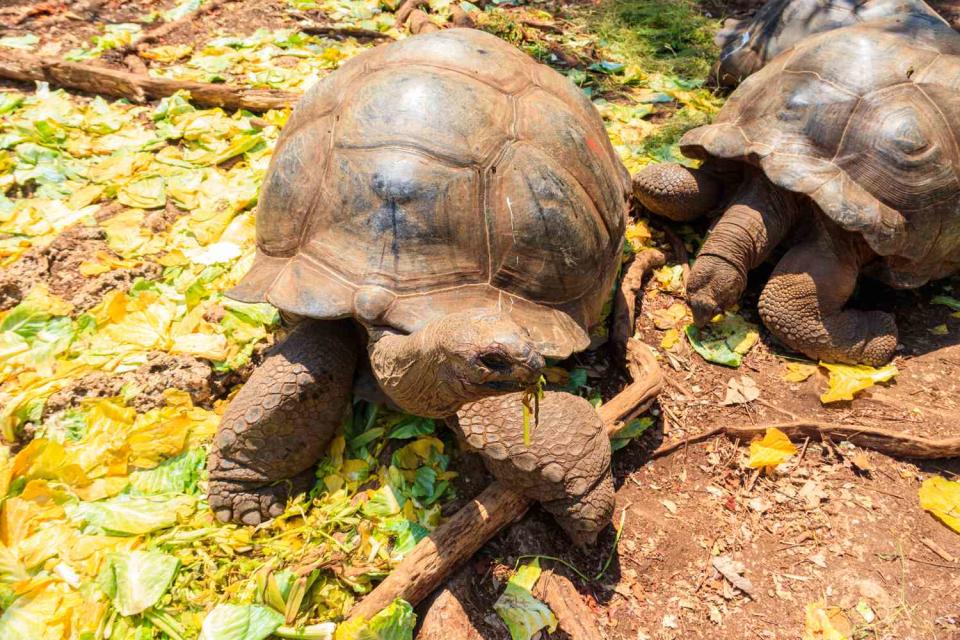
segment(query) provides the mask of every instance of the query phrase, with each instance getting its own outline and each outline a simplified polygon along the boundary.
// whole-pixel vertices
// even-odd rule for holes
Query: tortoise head
[[[414,414],[430,417],[444,417],[454,414],[462,405],[485,397],[524,390],[536,384],[546,361],[526,329],[502,313],[478,313],[474,310],[447,315],[431,322],[412,334],[404,336],[394,334],[381,337],[371,335],[370,358],[373,370],[382,388],[398,406]]]
[[[536,384],[546,362],[526,330],[507,316],[498,313],[476,317],[452,317],[438,346],[446,358],[442,373],[456,380],[466,391],[474,393],[479,397],[522,390]]]

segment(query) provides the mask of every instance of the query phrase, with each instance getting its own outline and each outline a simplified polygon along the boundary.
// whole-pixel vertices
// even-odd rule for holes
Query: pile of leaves
[[[196,109],[180,94],[149,108],[78,98],[40,86],[34,94],[0,93],[0,180],[7,195],[0,197],[0,260],[7,266],[46,245],[71,224],[103,230],[106,249],[83,259],[78,271],[91,278],[146,261],[159,265],[160,276],[107,292],[96,306],[79,311],[40,282],[0,318],[0,417],[7,446],[0,451],[0,608],[0,638],[151,638],[161,631],[173,639],[202,637],[248,640],[285,629],[288,637],[310,637],[326,631],[315,623],[337,618],[438,522],[441,502],[451,495],[448,444],[437,438],[433,422],[385,412],[358,402],[319,467],[317,488],[269,524],[254,530],[214,522],[205,500],[205,454],[226,402],[221,398],[197,406],[187,390],[167,389],[156,407],[139,413],[131,406],[143,389],[125,385],[116,396],[81,399],[65,410],[45,412],[47,399],[92,375],[123,375],[162,353],[206,361],[217,375],[242,369],[278,327],[278,312],[270,306],[238,303],[222,296],[250,266],[254,248],[252,207],[286,112],[251,114]],[[409,628],[412,614],[400,604],[386,616]],[[156,213],[166,214],[165,225],[150,224]],[[220,602],[233,608],[207,610]]]

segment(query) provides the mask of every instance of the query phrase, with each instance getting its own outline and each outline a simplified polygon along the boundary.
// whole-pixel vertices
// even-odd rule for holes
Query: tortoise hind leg
[[[822,220],[809,239],[791,248],[778,264],[762,293],[758,306],[759,314],[767,327],[781,342],[815,360],[850,364],[883,365],[892,358],[897,344],[897,328],[893,315],[880,311],[863,311],[844,308],[855,287],[861,266],[874,256],[860,235],[829,228],[830,223]]]
[[[232,400],[221,421],[209,458],[209,504],[219,520],[254,525],[283,513],[287,497],[310,488],[314,480],[313,468],[340,423],[349,400],[358,351],[355,329],[350,322],[326,322],[309,320],[300,323],[280,345],[269,355]]]
[[[467,404],[459,411],[454,425],[468,444],[479,452],[491,473],[506,486],[541,503],[576,544],[592,544],[601,529],[609,523],[613,512],[615,496],[610,468],[611,448],[600,417],[587,400],[567,393],[547,391],[540,402],[538,423],[530,425],[530,443],[525,445],[523,435],[522,394],[514,393],[488,398]]]

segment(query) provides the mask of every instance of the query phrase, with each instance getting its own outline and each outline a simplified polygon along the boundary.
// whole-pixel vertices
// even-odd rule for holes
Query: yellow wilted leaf
[[[35,588],[16,599],[5,612],[0,621],[0,637],[9,638],[29,638],[33,640],[60,640],[68,635],[67,623],[70,615],[64,611],[62,589],[66,589],[66,585],[61,585],[51,582],[39,588]]]
[[[170,352],[192,355],[214,361],[221,361],[226,359],[228,346],[225,336],[211,333],[192,333],[174,337]]]
[[[115,496],[125,489],[130,484],[128,476],[112,476],[110,477],[98,478],[86,486],[73,488],[73,492],[82,500],[91,502]]]
[[[82,262],[78,268],[79,272],[83,275],[88,277],[97,275],[121,268],[131,268],[138,264],[137,260],[122,259],[118,259],[105,252],[101,251],[95,255],[93,259]]]
[[[633,251],[638,252],[651,243],[652,237],[650,230],[645,221],[639,219],[636,223],[632,223],[627,225],[625,233],[625,237]]]
[[[145,215],[144,211],[137,209],[127,209],[99,223],[107,235],[107,243],[110,248],[122,257],[135,257],[141,255],[156,253],[164,249],[166,240],[161,234],[155,235],[142,226]]]
[[[652,316],[655,327],[660,330],[665,330],[673,328],[684,322],[688,314],[688,310],[685,304],[681,303],[676,303],[665,309],[660,309],[653,312]]]
[[[103,329],[99,336],[106,339],[102,346],[109,350],[110,345],[116,350],[116,345],[133,345],[148,349],[166,349],[170,342],[169,330],[176,310],[176,302],[162,299],[149,292],[143,292],[136,298],[126,297],[124,314],[120,320],[114,319],[118,314],[112,304],[110,308],[110,316],[114,321]]]
[[[11,475],[12,479],[39,479],[54,480],[73,485],[87,483],[88,479],[81,466],[69,457],[63,445],[55,441],[39,438],[32,441],[17,454],[13,461]]]
[[[806,380],[817,371],[817,365],[802,363],[791,362],[786,364],[787,371],[782,376],[785,381],[792,382],[802,382]]]
[[[750,453],[748,464],[749,468],[763,468],[770,472],[778,465],[797,453],[796,447],[783,432],[775,428],[768,428],[763,438],[752,442],[750,446]]]
[[[820,601],[806,605],[805,625],[804,634],[802,640],[847,640],[847,634],[851,629],[851,624],[841,609],[834,607],[827,608],[824,602]]]
[[[140,55],[145,58],[157,61],[163,63],[169,63],[188,56],[194,51],[191,45],[181,44],[183,45],[165,45],[151,48],[141,52]]]
[[[932,334],[940,336],[949,334],[949,330],[946,324],[939,324],[927,330]]]
[[[74,306],[70,303],[55,295],[50,292],[46,284],[40,283],[32,288],[28,294],[20,303],[25,306],[37,311],[42,311],[55,316],[70,315],[73,310]]]
[[[660,344],[661,348],[668,350],[675,346],[680,338],[680,334],[679,330],[675,328],[672,328],[666,331]]]
[[[830,373],[828,390],[820,396],[821,403],[827,403],[846,400],[852,400],[857,393],[872,386],[876,383],[888,381],[899,373],[898,369],[893,365],[876,368],[863,365],[845,365],[820,362],[820,366],[826,368]]]
[[[202,408],[174,404],[152,410],[138,416],[130,431],[128,439],[131,457],[130,464],[142,468],[152,468],[164,459],[178,454],[210,438],[214,433],[218,420],[213,412]]]
[[[919,498],[921,507],[930,512],[953,530],[960,533],[960,482],[951,481],[939,476],[932,476],[924,481],[919,490]]]
[[[77,209],[88,206],[100,199],[105,191],[105,188],[101,185],[89,184],[79,189],[72,194],[68,200],[68,203],[71,208]]]
[[[673,293],[680,293],[683,289],[683,269],[681,265],[668,265],[654,270],[653,275],[657,282],[660,290]]]

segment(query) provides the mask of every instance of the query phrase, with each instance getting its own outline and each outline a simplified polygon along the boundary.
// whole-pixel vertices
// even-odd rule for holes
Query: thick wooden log
[[[551,570],[544,570],[533,589],[533,595],[546,603],[551,609],[557,618],[559,627],[572,640],[604,640],[605,636],[601,632],[600,626],[593,611],[589,608],[573,584],[565,576],[555,573]]]
[[[422,618],[419,630],[416,636],[416,640],[484,640],[482,633],[475,627],[464,604],[468,602],[472,589],[470,569],[466,567],[457,572],[442,589],[433,595]]]
[[[665,257],[663,253],[655,249],[648,249],[636,255],[633,260],[626,268],[614,298],[614,306],[611,323],[610,342],[618,361],[625,362],[627,342],[633,335],[635,331],[635,313],[637,297],[642,288],[642,282],[646,273],[665,264]]]
[[[98,95],[129,99],[136,103],[166,97],[182,90],[188,91],[194,103],[202,106],[221,107],[231,110],[242,109],[258,112],[293,106],[299,98],[299,94],[283,91],[256,89],[226,84],[217,84],[158,78],[126,71],[38,56],[18,51],[0,49],[0,77],[23,82],[44,81],[52,85]]]
[[[418,544],[389,575],[383,582],[351,610],[351,619],[372,617],[399,597],[413,604],[418,603],[431,593],[462,561],[470,557],[499,530],[524,515],[530,504],[526,498],[495,482],[451,517]]]

